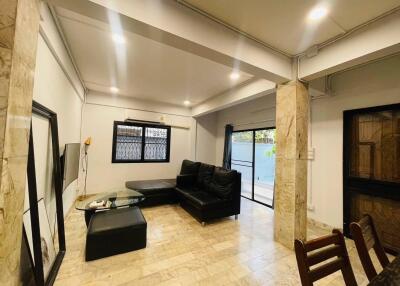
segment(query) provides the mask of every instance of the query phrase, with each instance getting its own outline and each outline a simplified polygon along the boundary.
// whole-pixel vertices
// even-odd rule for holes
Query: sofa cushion
[[[194,187],[176,187],[175,189],[178,194],[178,195],[185,196],[188,194],[197,192],[199,191],[198,188]]]
[[[176,183],[176,179],[159,179],[157,180],[151,180],[131,181],[127,181],[125,184],[126,188],[134,190],[139,192],[144,195],[146,199],[137,204],[142,207],[157,205],[169,203],[174,203],[177,201],[175,189]]]
[[[213,175],[214,169],[215,167],[212,165],[201,163],[199,168],[197,177],[196,182],[196,186],[201,189],[203,188],[211,182],[211,179]]]
[[[176,179],[158,179],[156,180],[149,180],[131,181],[127,181],[125,184],[126,188],[134,190],[140,192],[144,194],[144,192],[151,192],[155,193],[158,191],[160,191],[172,189],[176,186]]]
[[[175,188],[168,188],[164,189],[144,189],[139,191],[140,193],[144,195],[146,199],[153,196],[157,196],[170,195],[170,194],[175,192]]]
[[[231,198],[234,186],[234,183],[237,173],[235,170],[228,170],[223,168],[217,167],[214,171],[211,181],[207,186],[207,191],[219,197],[220,198],[226,199]]]
[[[200,192],[188,193],[186,196],[187,200],[188,200],[194,205],[199,208],[203,209],[222,208],[229,204],[230,203],[228,200],[222,199],[210,193],[202,191],[198,191]]]
[[[177,175],[176,182],[176,186],[181,188],[185,188],[194,186],[197,178],[197,174],[186,174],[184,175]]]
[[[182,175],[193,174],[197,174],[199,168],[201,163],[199,162],[195,162],[188,160],[184,159],[186,160],[183,160],[180,173]]]

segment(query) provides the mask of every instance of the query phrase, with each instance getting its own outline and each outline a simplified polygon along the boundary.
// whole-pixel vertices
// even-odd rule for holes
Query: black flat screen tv
[[[79,178],[78,177],[79,172],[80,150],[80,143],[69,143],[65,145],[65,148],[64,153],[61,157],[61,165],[63,177],[63,191],[74,181]]]

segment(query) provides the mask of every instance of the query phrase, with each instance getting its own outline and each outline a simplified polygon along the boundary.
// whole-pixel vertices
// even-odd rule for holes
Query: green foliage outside
[[[237,132],[233,133],[232,140],[233,142],[237,142],[250,143],[252,142],[252,132],[250,131],[246,131],[248,132]]]
[[[276,152],[276,129],[270,129],[272,130],[268,130],[266,131],[271,131],[269,135],[272,137],[272,143],[274,143],[274,144],[271,149],[271,150],[266,151],[265,154],[266,157],[271,158]]]
[[[275,144],[273,145],[271,150],[265,152],[265,156],[269,158],[271,158],[276,152],[276,146]]]

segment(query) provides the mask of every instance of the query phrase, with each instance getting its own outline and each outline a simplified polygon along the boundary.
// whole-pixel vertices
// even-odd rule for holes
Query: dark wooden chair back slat
[[[308,286],[313,285],[314,282],[335,272],[341,270],[345,282],[347,286],[356,286],[357,284],[349,259],[343,235],[340,231],[335,229],[333,230],[331,235],[324,236],[316,239],[304,242],[304,241],[296,239],[295,242],[295,250],[298,267],[301,280],[303,286]]]
[[[358,223],[361,229],[362,234],[365,241],[366,246],[369,251],[375,244],[376,242],[376,239],[373,232],[374,232],[372,228],[371,220],[370,216],[366,215],[358,222]]]
[[[336,257],[340,256],[342,250],[340,245],[333,245],[335,246],[328,247],[322,251],[317,252],[309,254],[308,257],[308,262],[310,266],[312,266],[319,263],[334,257]]]
[[[319,238],[308,241],[307,242],[305,245],[305,250],[308,252],[318,249],[328,246],[332,244],[337,244],[340,242],[338,236],[334,235],[326,235]]]
[[[358,222],[352,222],[350,225],[350,230],[357,249],[358,254],[365,272],[370,282],[377,274],[368,251],[373,248],[377,256],[379,261],[383,268],[389,264],[389,260],[381,244],[374,225],[372,218],[368,215],[364,215],[362,219]]]
[[[326,263],[311,270],[310,271],[309,275],[312,281],[316,281],[321,279],[337,271],[341,270],[343,263],[343,259],[341,258],[336,258],[336,259]]]

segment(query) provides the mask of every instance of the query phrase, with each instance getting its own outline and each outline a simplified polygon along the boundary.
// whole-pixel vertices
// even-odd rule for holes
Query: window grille
[[[162,126],[150,124],[123,122],[114,121],[114,125],[112,159],[113,163],[154,162],[169,162],[170,144],[170,126]]]

